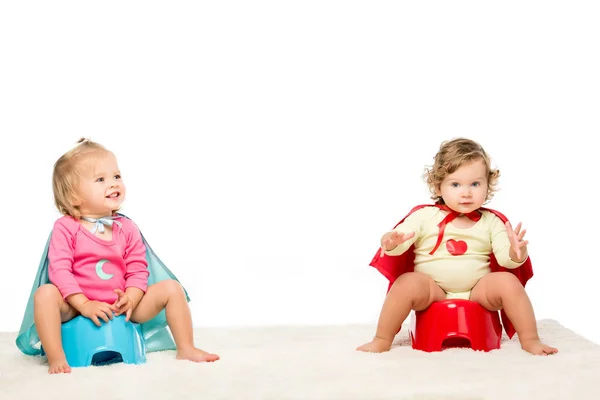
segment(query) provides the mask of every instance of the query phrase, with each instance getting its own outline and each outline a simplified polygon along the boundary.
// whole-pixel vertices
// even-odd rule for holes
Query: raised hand
[[[411,239],[415,234],[415,232],[402,233],[395,231],[390,231],[383,235],[381,242],[381,249],[382,247],[381,254],[383,255],[385,251],[389,251],[393,249],[399,245]]]
[[[92,320],[97,326],[101,326],[101,323],[99,319],[101,319],[107,322],[113,318],[113,312],[116,311],[116,306],[104,302],[96,301],[87,301],[83,306],[81,310],[81,314],[86,317]]]
[[[512,260],[516,262],[520,262],[524,261],[528,257],[528,253],[527,249],[528,241],[523,239],[526,232],[526,228],[521,231],[521,224],[520,222],[514,230],[508,220],[505,225],[507,230],[508,237],[510,242],[510,250],[509,255]]]
[[[118,298],[113,305],[117,308],[116,314],[117,316],[123,313],[127,314],[126,315],[126,321],[129,321],[133,310],[133,300],[125,293],[119,289],[113,290],[118,294]]]

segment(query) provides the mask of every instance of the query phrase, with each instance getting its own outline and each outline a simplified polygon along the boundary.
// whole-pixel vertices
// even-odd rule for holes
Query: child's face
[[[446,176],[436,193],[443,198],[446,205],[456,212],[466,214],[481,207],[485,201],[487,196],[488,187],[486,166],[482,160],[477,160],[470,163],[462,165],[453,173]]]
[[[82,216],[93,217],[91,218],[111,215],[113,210],[117,210],[125,199],[126,189],[119,170],[116,158],[110,153],[97,157],[90,163],[90,167],[86,169],[81,178],[78,193],[79,197],[79,201],[73,204],[79,206]]]

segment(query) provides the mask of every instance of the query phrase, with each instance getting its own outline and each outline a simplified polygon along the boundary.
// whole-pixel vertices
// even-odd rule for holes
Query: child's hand
[[[98,301],[87,301],[83,306],[80,312],[83,316],[88,318],[92,320],[97,326],[101,326],[99,319],[100,318],[106,322],[107,322],[113,318],[113,312],[116,311],[116,307],[107,303]]]
[[[133,300],[125,293],[119,289],[113,290],[117,293],[118,297],[113,306],[117,309],[116,314],[118,316],[125,312],[126,316],[126,321],[129,321],[133,310]]]
[[[528,241],[522,239],[527,231],[524,228],[521,232],[521,222],[517,226],[513,231],[511,224],[507,221],[505,225],[507,229],[508,237],[511,245],[510,248],[509,255],[512,260],[516,262],[524,262],[528,255],[527,249]]]
[[[383,255],[385,251],[389,251],[395,248],[399,245],[411,239],[415,234],[415,232],[405,233],[400,233],[396,231],[391,231],[385,234],[384,234],[381,240],[381,247],[382,249],[381,254]]]

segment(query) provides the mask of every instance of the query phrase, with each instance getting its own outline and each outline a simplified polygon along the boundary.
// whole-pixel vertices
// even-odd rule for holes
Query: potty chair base
[[[144,338],[139,324],[125,321],[125,316],[120,314],[107,322],[101,321],[101,327],[96,326],[93,321],[83,316],[79,316],[61,325],[62,344],[68,364],[72,367],[84,367],[92,365],[105,365],[120,362],[128,364],[142,364],[146,362],[146,351]]]
[[[476,302],[460,299],[451,299],[432,303],[426,310],[415,312],[412,317],[409,332],[413,349],[429,352],[439,351],[451,347],[466,347],[487,352],[499,348],[502,334],[502,328],[498,312],[490,312]]]

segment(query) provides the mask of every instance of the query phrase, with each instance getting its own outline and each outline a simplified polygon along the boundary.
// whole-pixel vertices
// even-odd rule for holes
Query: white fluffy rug
[[[0,333],[0,399],[121,399],[125,400],[146,399],[354,399],[437,400],[600,399],[600,346],[581,337],[552,320],[543,320],[538,323],[542,339],[559,348],[559,354],[546,357],[530,355],[521,350],[517,340],[508,341],[505,337],[501,349],[490,353],[476,352],[466,349],[450,349],[440,353],[428,353],[411,350],[405,329],[398,335],[396,346],[386,354],[370,354],[354,351],[355,347],[370,339],[375,331],[373,326],[299,327],[240,328],[236,329],[196,329],[195,340],[200,347],[219,353],[222,360],[208,365],[175,360],[174,352],[150,353],[146,364],[141,366],[118,364],[101,367],[77,368],[70,375],[49,376],[41,358],[23,356],[14,345],[15,333]]]

